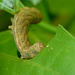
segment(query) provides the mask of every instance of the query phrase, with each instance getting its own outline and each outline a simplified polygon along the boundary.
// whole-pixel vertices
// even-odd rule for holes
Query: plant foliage
[[[75,38],[67,31],[61,26],[59,24],[57,31],[57,32],[54,38],[49,42],[48,43],[46,47],[35,57],[33,59],[27,60],[20,60],[22,59],[18,58],[17,53],[17,49],[13,39],[12,33],[11,35],[10,31],[2,32],[0,34],[0,68],[1,66],[0,72],[1,70],[0,74],[3,75],[7,75],[5,74],[10,75],[32,75],[30,74],[35,75],[74,75],[75,73],[74,69],[75,71]],[[6,39],[5,37],[6,35]]]

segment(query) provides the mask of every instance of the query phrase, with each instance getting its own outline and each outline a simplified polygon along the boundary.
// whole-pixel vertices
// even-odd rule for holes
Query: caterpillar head
[[[36,42],[33,46],[37,52],[37,53],[41,51],[45,46],[42,42]]]

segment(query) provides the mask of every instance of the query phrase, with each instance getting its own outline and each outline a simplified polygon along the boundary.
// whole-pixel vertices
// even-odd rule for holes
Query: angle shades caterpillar
[[[19,12],[16,14],[15,15],[13,20],[12,21],[12,26],[10,26],[8,27],[12,29],[12,31],[14,38],[15,42],[19,52],[20,52],[21,56],[21,58],[32,58],[38,54],[45,46],[42,42],[37,42],[33,45],[30,44],[28,34],[28,26],[31,24],[35,24],[41,21],[42,19],[42,15],[39,10],[35,9],[37,8],[32,8],[26,7],[24,8]]]

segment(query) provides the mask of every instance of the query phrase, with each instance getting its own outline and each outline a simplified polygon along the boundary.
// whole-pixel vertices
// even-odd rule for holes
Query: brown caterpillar
[[[42,19],[42,14],[40,13],[41,12],[36,9],[36,8],[32,8],[26,7],[19,12],[20,13],[15,14],[12,24],[12,26],[8,27],[12,29],[12,31],[14,38],[16,44],[19,51],[21,55],[21,58],[32,58],[38,54],[45,46],[42,42],[37,42],[33,45],[31,47],[30,41],[29,43],[28,30],[28,26],[31,24],[35,24],[41,21]]]

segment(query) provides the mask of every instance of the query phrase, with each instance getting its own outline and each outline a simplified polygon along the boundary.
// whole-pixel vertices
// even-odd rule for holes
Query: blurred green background
[[[74,37],[75,35],[75,0],[21,0],[21,2],[25,5],[23,6],[31,7],[35,7],[39,10],[40,10],[43,15],[43,19],[41,23],[37,23],[39,24],[32,26],[34,25],[29,26],[29,37],[32,44],[37,41],[41,41],[45,43],[46,45],[47,43],[47,42],[53,38],[56,32],[56,27],[60,24],[66,28]],[[3,10],[0,10],[0,30],[1,32],[4,31],[8,30],[8,26],[12,24],[11,23],[10,18],[14,16],[9,13]],[[3,1],[6,1],[7,2],[10,0],[5,0]],[[1,0],[0,1],[1,3],[3,0]],[[7,4],[10,5],[10,3]],[[14,0],[11,0],[12,1]]]

